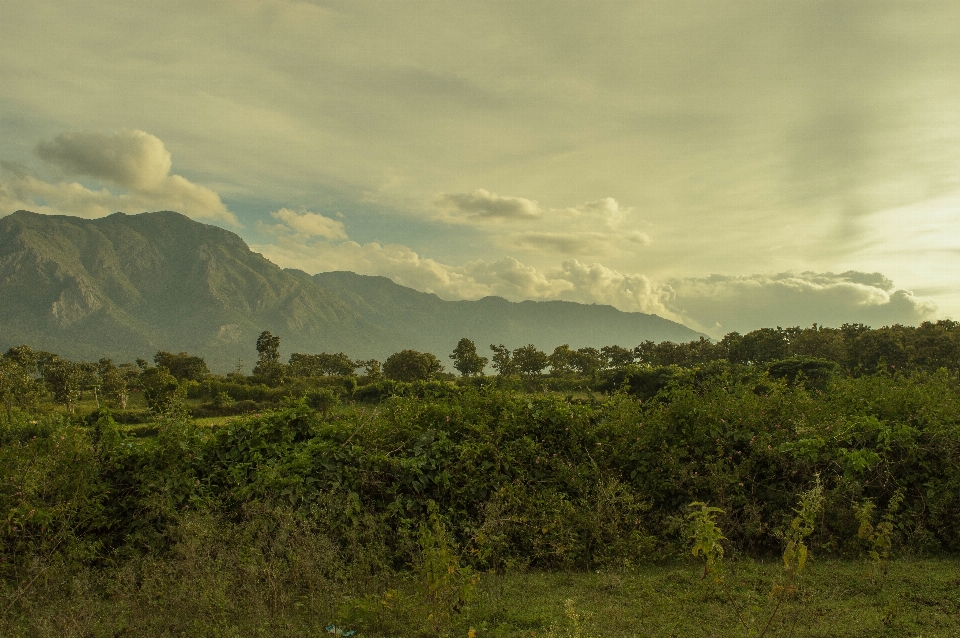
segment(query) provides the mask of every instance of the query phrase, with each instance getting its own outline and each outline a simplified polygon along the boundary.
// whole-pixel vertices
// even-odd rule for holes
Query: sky
[[[263,0],[0,1],[0,217],[20,209],[93,218],[117,212],[173,210],[236,232],[254,249],[283,267],[380,275],[447,299],[563,299],[658,314],[716,337],[763,327],[860,322],[875,326],[960,317],[960,2],[812,1],[392,2]]]

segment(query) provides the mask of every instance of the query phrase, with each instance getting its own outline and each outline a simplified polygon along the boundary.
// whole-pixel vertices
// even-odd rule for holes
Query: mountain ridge
[[[575,347],[618,344],[631,347],[644,340],[688,341],[702,335],[686,327],[655,315],[623,312],[609,306],[560,301],[509,301],[498,296],[456,302],[399,285],[385,277],[335,271],[314,274],[281,268],[253,250],[234,232],[194,221],[172,210],[131,215],[119,213],[94,220],[18,211],[0,220],[0,348],[24,343],[73,358],[89,359],[107,356],[123,361],[152,356],[157,350],[186,351],[205,357],[213,370],[236,368],[237,360],[254,361],[256,336],[265,329],[281,337],[282,352],[342,351],[355,358],[383,358],[406,347],[435,353],[443,362],[461,337],[473,338],[482,352],[490,342],[513,347],[530,343],[547,350],[566,342]]]

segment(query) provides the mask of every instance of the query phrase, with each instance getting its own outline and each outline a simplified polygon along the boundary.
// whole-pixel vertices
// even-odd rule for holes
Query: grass
[[[485,579],[486,631],[478,634],[506,638],[550,635],[549,626],[563,620],[564,601],[569,599],[584,618],[582,636],[624,637],[751,636],[766,623],[773,606],[769,599],[770,587],[782,570],[779,562],[744,561],[735,562],[722,585],[700,580],[698,566],[688,563],[644,566],[628,571],[602,571],[595,573],[526,573]],[[810,564],[802,588],[780,610],[767,636],[857,636],[960,636],[960,559],[893,561],[882,589],[872,578],[869,565],[860,561],[828,561]],[[562,621],[559,633],[556,626],[553,635],[576,635],[563,629]],[[738,619],[737,606],[747,626]]]
[[[477,638],[584,638],[757,636],[773,608],[768,592],[782,571],[779,561],[762,562],[749,560],[732,561],[723,585],[700,579],[699,564],[689,561],[592,572],[523,572],[482,576],[477,598],[441,630],[431,629],[423,606],[414,606],[404,615],[382,624],[366,614],[366,622],[345,611],[351,599],[381,600],[382,594],[369,593],[370,582],[355,591],[318,582],[316,591],[328,602],[312,605],[302,598],[278,604],[264,577],[236,579],[211,564],[212,572],[196,564],[199,554],[175,569],[156,564],[157,579],[147,576],[138,586],[122,578],[112,585],[90,588],[73,584],[66,598],[30,605],[29,618],[6,628],[10,636],[324,636],[327,623],[358,630],[356,638],[401,638],[421,636],[467,636],[468,629],[475,628]],[[781,607],[766,636],[817,637],[960,637],[960,559],[894,560],[881,588],[866,561],[823,561],[809,564],[801,589]],[[423,586],[407,573],[373,587],[399,592],[393,596],[415,598]]]

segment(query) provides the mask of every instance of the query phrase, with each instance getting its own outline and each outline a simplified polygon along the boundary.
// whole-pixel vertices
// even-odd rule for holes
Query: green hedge
[[[811,542],[819,549],[841,554],[861,551],[853,505],[872,498],[882,513],[891,494],[902,489],[907,497],[896,517],[896,548],[921,552],[960,552],[960,391],[947,373],[833,379],[820,390],[734,366],[677,372],[651,397],[645,381],[636,394],[622,392],[594,401],[441,383],[379,385],[380,404],[345,406],[324,418],[302,404],[239,419],[213,431],[177,421],[158,423],[159,436],[146,442],[125,437],[107,416],[88,428],[51,416],[7,422],[0,436],[0,500],[11,521],[0,533],[3,569],[56,546],[78,560],[93,561],[127,553],[162,552],[170,541],[170,527],[185,510],[208,509],[229,517],[258,505],[293,507],[302,517],[321,522],[333,537],[356,544],[363,526],[397,565],[409,560],[412,534],[426,520],[428,503],[434,501],[467,557],[481,568],[530,563],[540,567],[583,566],[659,557],[679,550],[685,541],[684,518],[691,501],[705,501],[725,510],[721,523],[732,547],[758,556],[780,552],[778,533],[791,520],[798,495],[819,476],[827,491],[826,511]]]

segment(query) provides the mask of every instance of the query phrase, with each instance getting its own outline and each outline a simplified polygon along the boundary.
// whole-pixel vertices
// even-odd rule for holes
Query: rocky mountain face
[[[0,220],[0,348],[23,343],[79,360],[108,356],[120,361],[151,357],[157,350],[186,351],[205,357],[213,370],[232,370],[242,358],[248,373],[255,358],[254,340],[265,329],[281,337],[282,352],[344,352],[355,358],[380,358],[405,348],[432,352],[445,361],[461,336],[473,339],[483,354],[491,342],[513,347],[532,343],[547,351],[564,342],[576,347],[618,344],[629,348],[644,340],[687,341],[701,336],[682,325],[653,315],[621,312],[611,307],[557,301],[512,303],[496,296],[472,301],[448,301],[395,284],[388,279],[335,271],[313,275],[279,267],[250,249],[237,234],[168,211],[135,215],[117,214],[94,220],[19,211]]]

